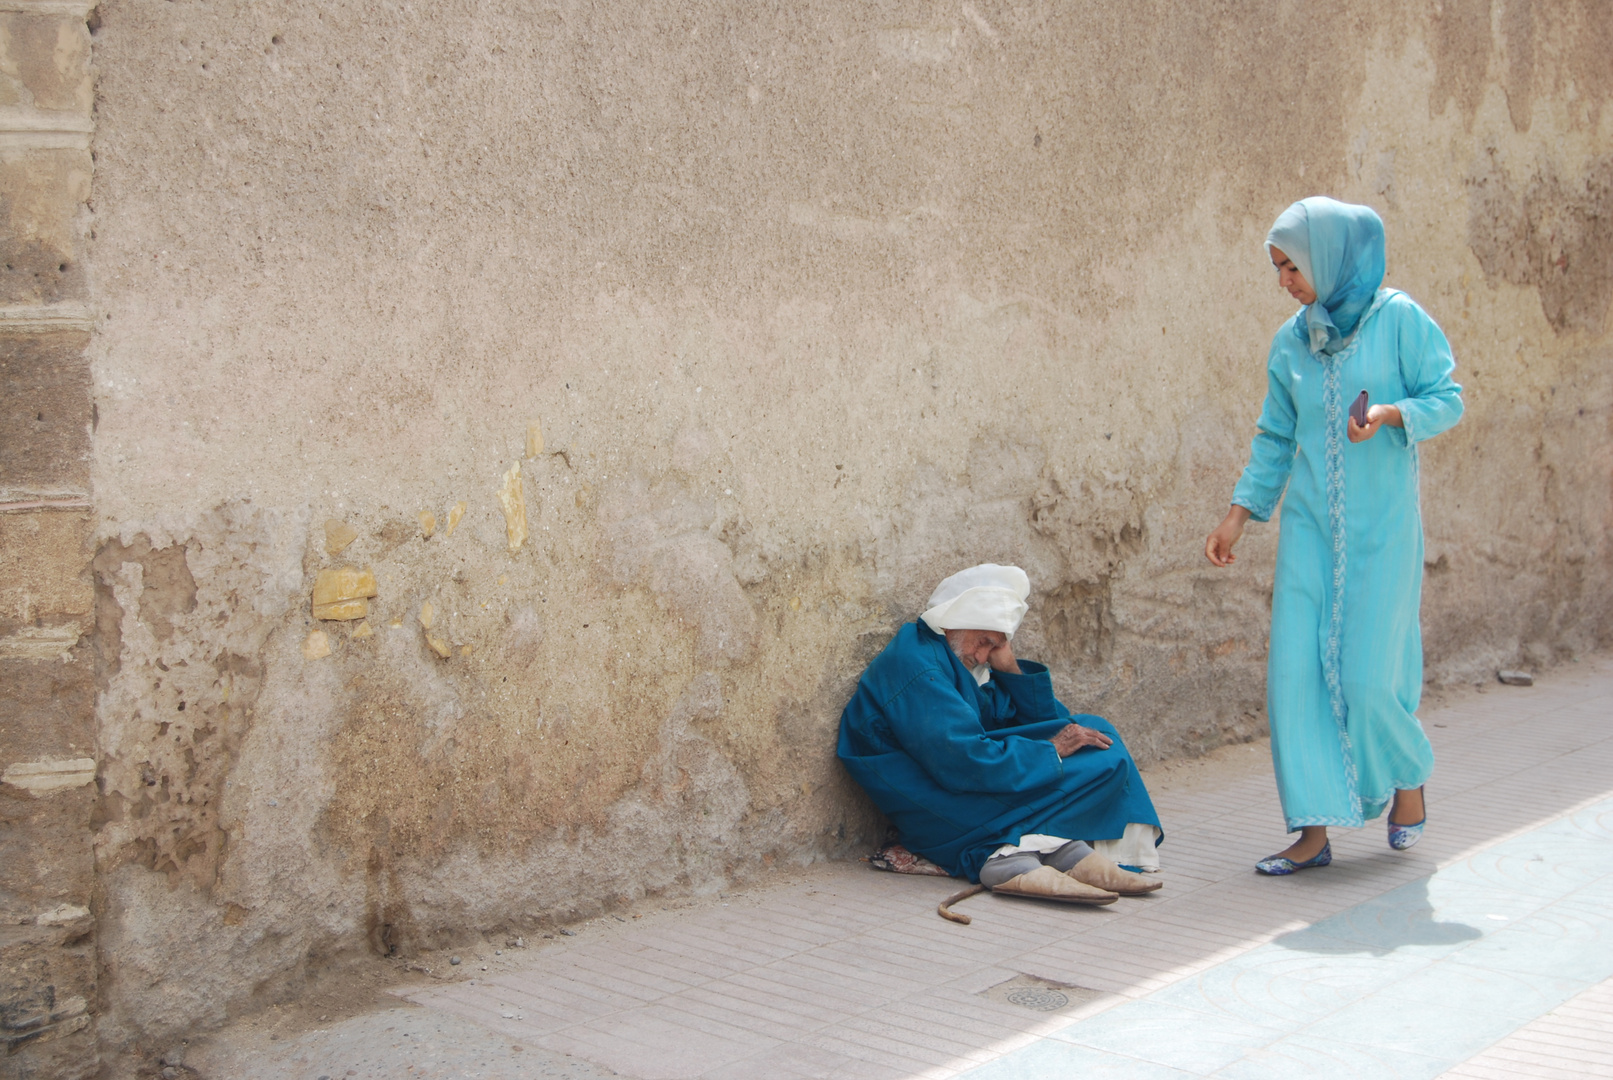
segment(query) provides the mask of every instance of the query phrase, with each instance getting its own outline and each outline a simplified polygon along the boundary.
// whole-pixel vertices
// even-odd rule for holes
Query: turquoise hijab
[[[1317,300],[1300,311],[1293,324],[1295,332],[1314,354],[1332,355],[1346,345],[1383,281],[1385,270],[1385,231],[1380,217],[1369,207],[1341,202],[1324,196],[1313,196],[1292,204],[1277,218],[1265,241],[1268,251],[1275,246],[1288,256],[1317,293]]]

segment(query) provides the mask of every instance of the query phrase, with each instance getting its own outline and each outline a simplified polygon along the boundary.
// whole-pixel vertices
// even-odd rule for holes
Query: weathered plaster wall
[[[93,288],[101,812],[97,845],[104,1037],[161,1039],[294,989],[307,970],[362,947],[405,953],[470,932],[565,918],[660,890],[704,892],[772,865],[855,851],[879,825],[832,759],[834,723],[859,670],[945,573],[981,559],[1020,562],[1038,589],[1020,651],[1053,662],[1067,702],[1114,718],[1141,759],[1192,752],[1260,732],[1273,529],[1253,529],[1235,573],[1207,566],[1201,540],[1223,513],[1259,407],[1267,342],[1292,305],[1274,285],[1259,240],[1287,201],[1319,191],[1374,204],[1390,228],[1390,275],[1448,329],[1468,388],[1468,420],[1424,454],[1430,674],[1455,679],[1594,647],[1613,632],[1609,300],[1613,290],[1610,14],[1600,3],[1359,4],[1332,17],[1326,49],[1306,5],[1044,4],[353,4],[110,0],[99,8]],[[347,564],[374,569],[365,623],[314,622],[308,600],[318,572]],[[516,463],[530,536],[514,551],[497,495]],[[333,555],[326,522],[357,536]]]

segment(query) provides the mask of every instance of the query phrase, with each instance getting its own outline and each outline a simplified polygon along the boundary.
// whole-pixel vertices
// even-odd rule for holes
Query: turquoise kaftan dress
[[[1370,209],[1310,198],[1297,205],[1300,229],[1309,228],[1308,266],[1296,258],[1319,298],[1276,333],[1267,361],[1268,390],[1251,453],[1232,500],[1264,523],[1282,502],[1268,667],[1268,704],[1274,764],[1288,830],[1308,825],[1359,826],[1381,814],[1396,790],[1420,787],[1433,769],[1433,752],[1416,716],[1423,676],[1419,615],[1424,549],[1420,510],[1417,444],[1455,425],[1463,411],[1450,344],[1436,323],[1405,293],[1379,287],[1383,273],[1382,226]],[[1348,407],[1363,388],[1373,403],[1394,403],[1404,419],[1403,430],[1384,426],[1366,443],[1348,442]],[[1339,310],[1327,300],[1353,290],[1356,311]],[[1283,251],[1305,245],[1292,220]]]

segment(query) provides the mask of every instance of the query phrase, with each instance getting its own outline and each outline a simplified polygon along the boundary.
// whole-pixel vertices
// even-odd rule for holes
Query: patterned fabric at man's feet
[[[899,843],[892,843],[865,858],[873,868],[897,873],[924,876],[950,876],[946,870],[927,859],[912,853]]]
[[[1331,863],[1331,855],[1330,842],[1327,842],[1319,853],[1310,860],[1297,863],[1280,855],[1273,855],[1256,863],[1256,868],[1259,873],[1271,876],[1283,876],[1292,874],[1298,871],[1312,868],[1325,867]]]

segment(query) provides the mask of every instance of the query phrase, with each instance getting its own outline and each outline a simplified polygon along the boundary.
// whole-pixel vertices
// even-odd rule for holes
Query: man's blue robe
[[[1020,659],[1021,675],[997,672],[981,687],[941,636],[917,621],[904,627],[866,670],[842,716],[837,756],[897,828],[904,846],[955,874],[976,881],[981,867],[999,845],[1017,844],[1023,834],[1043,834],[1088,841],[1120,838],[1128,823],[1160,824],[1140,775],[1114,727],[1101,717],[1073,714],[1055,698],[1046,666]],[[1114,741],[1108,749],[1086,747],[1062,759],[1049,739],[1071,721],[1103,732]]]

